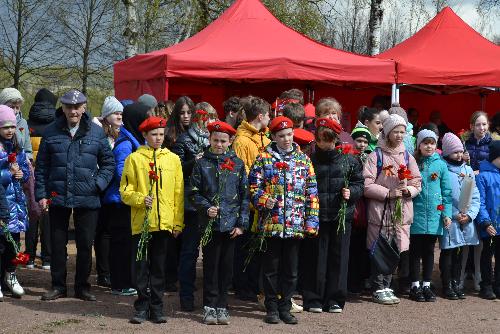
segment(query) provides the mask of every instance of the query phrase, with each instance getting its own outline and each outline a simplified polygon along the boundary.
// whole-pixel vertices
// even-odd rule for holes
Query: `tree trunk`
[[[14,80],[13,87],[17,89],[19,88],[20,80],[21,60],[21,56],[23,40],[23,14],[24,4],[22,0],[17,0],[17,27],[16,50],[15,58],[14,75]]]
[[[85,46],[83,51],[82,60],[82,70],[81,74],[82,82],[82,93],[87,96],[87,90],[89,71],[89,61],[90,49],[93,36],[92,27],[93,18],[94,12],[96,8],[95,0],[91,0],[88,9],[85,36]]]
[[[369,55],[375,55],[380,53],[380,41],[382,20],[383,18],[382,0],[371,0],[370,16],[369,23],[368,48]]]
[[[126,57],[129,58],[135,56],[138,52],[138,43],[137,39],[138,35],[137,28],[138,24],[137,13],[137,5],[136,0],[122,0],[122,1],[126,8],[127,16],[126,27],[123,33],[125,38],[126,46]]]

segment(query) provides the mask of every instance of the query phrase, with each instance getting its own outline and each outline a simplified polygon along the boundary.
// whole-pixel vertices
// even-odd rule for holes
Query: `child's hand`
[[[202,152],[195,155],[195,160],[197,160],[201,158],[202,158],[204,153]]]
[[[343,197],[345,200],[349,200],[350,196],[350,190],[347,188],[342,188],[341,191],[341,193]]]
[[[389,197],[392,198],[397,198],[402,197],[402,193],[401,189],[397,188],[398,189],[393,189],[389,191]]]
[[[271,209],[274,208],[275,205],[278,200],[273,198],[269,198],[269,200],[268,198],[265,205],[267,209]]]
[[[495,236],[496,235],[496,231],[494,227],[491,225],[490,225],[486,228],[486,232],[491,236]]]
[[[153,204],[153,201],[154,197],[150,196],[146,196],[144,199],[145,206],[148,208],[151,208]]]
[[[217,217],[218,213],[218,207],[215,207],[214,206],[210,207],[207,211],[207,215],[211,218],[213,218]]]
[[[463,153],[463,158],[462,158],[464,162],[469,163],[470,161],[470,156],[468,152],[467,151]]]
[[[42,210],[47,211],[48,211],[49,206],[48,204],[48,200],[44,198],[39,201],[39,204],[42,209]]]
[[[445,217],[443,221],[444,227],[445,229],[449,229],[450,227],[452,222],[450,218],[449,217]]]
[[[231,237],[230,237],[231,239],[235,238],[240,235],[243,234],[243,230],[239,227],[235,227],[230,233]]]
[[[461,224],[465,224],[469,222],[470,221],[470,217],[466,214],[460,213],[457,215],[457,221]]]
[[[23,174],[22,170],[18,169],[13,175],[15,179],[20,180],[18,179],[22,179],[24,174]]]
[[[11,174],[11,175],[15,177],[16,173],[20,170],[19,165],[16,163],[11,163],[10,166],[9,170]]]

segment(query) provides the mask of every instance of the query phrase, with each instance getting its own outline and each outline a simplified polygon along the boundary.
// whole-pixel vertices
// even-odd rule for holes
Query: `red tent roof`
[[[237,0],[216,20],[196,35],[178,44],[165,49],[135,56],[114,65],[114,80],[117,91],[127,82],[135,82],[135,87],[145,86],[137,82],[163,78],[192,78],[268,80],[287,79],[325,81],[395,83],[395,65],[393,61],[374,58],[337,50],[317,42],[289,28],[276,19],[259,0]]]
[[[493,86],[500,87],[500,47],[489,41],[483,37],[468,25],[447,6],[439,14],[413,36],[392,48],[378,55],[379,58],[392,59],[397,62],[397,83],[439,85]]]

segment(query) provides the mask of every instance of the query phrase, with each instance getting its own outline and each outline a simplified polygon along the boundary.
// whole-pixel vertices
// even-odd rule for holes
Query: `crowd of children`
[[[466,299],[464,283],[467,270],[473,272],[474,284],[482,299],[500,298],[500,264],[493,267],[492,258],[500,259],[500,135],[499,112],[490,120],[485,112],[476,112],[471,116],[470,131],[461,134],[441,133],[436,123],[421,125],[398,104],[382,108],[360,107],[356,126],[349,135],[341,126],[342,107],[335,98],[324,98],[305,107],[302,92],[296,88],[283,92],[273,105],[258,97],[232,97],[224,103],[225,122],[220,120],[215,109],[205,101],[195,105],[189,97],[159,105],[154,97],[145,93],[136,102],[107,97],[100,116],[90,122],[83,93],[73,90],[60,97],[62,109],[56,112],[56,97],[46,89],[40,91],[26,123],[20,111],[24,100],[18,90],[7,87],[0,92],[0,258],[2,289],[19,298],[25,293],[15,273],[18,264],[34,269],[39,227],[42,231],[42,268],[52,270],[52,289],[42,297],[43,301],[66,297],[66,251],[68,218],[72,212],[75,218],[77,249],[77,271],[75,279],[75,297],[89,301],[95,300],[88,283],[90,246],[93,240],[96,257],[97,284],[111,288],[112,294],[137,297],[131,322],[139,325],[148,319],[155,323],[167,322],[163,305],[164,291],[179,291],[181,311],[195,311],[196,263],[201,249],[203,256],[203,323],[229,325],[228,290],[233,289],[237,298],[261,303],[266,312],[265,323],[297,324],[294,312],[343,313],[349,293],[358,294],[370,290],[373,302],[386,305],[399,304],[402,294],[417,302],[434,302],[437,294],[449,300]],[[376,249],[382,239],[397,257],[396,270],[382,270]],[[439,264],[442,286],[441,292],[432,283],[436,242],[440,249]],[[21,232],[26,232],[26,255],[20,249]],[[301,294],[302,307],[292,298]],[[89,157],[81,166],[76,164],[83,157]],[[397,272],[397,285],[392,281]]]

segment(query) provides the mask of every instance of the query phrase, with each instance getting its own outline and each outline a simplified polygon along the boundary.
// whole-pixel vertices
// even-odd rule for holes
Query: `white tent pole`
[[[393,84],[392,87],[391,100],[391,104],[394,103],[399,103],[399,85],[395,84]]]

